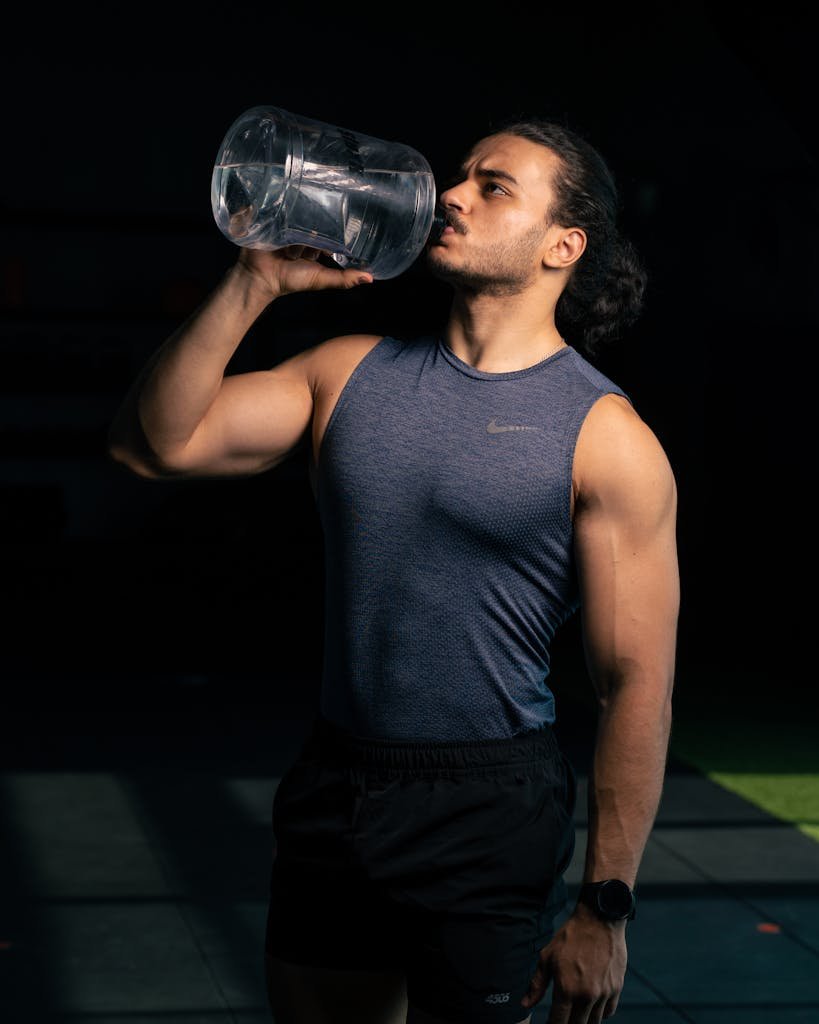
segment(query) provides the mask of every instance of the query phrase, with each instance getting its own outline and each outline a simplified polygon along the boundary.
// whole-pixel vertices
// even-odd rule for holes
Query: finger
[[[330,256],[322,250],[302,244],[293,244],[288,246],[282,247],[281,251],[285,258],[292,260],[305,259],[303,260],[316,261],[321,257]]]
[[[594,1012],[596,1004],[592,1002],[586,997],[579,997],[574,1000],[567,1024],[597,1024],[597,1020],[594,1016]]]
[[[602,1024],[603,1019],[606,1015],[605,1011],[608,1004],[607,997],[603,996],[594,1005],[588,1019],[588,1024]]]
[[[344,284],[348,287],[354,287],[358,285],[372,283],[373,279],[372,274],[360,271],[355,269],[349,268],[342,272],[344,280]]]
[[[553,994],[552,1004],[550,1014],[546,1024],[570,1024],[572,1009],[572,1002],[570,998],[564,996],[558,992]]]
[[[619,1002],[619,993],[616,995],[611,997],[606,1004],[602,1014],[603,1018],[608,1018],[614,1016]]]
[[[371,274],[358,269],[350,268],[343,270],[339,268],[332,269],[324,267],[319,263],[316,267],[310,287],[316,289],[337,288],[349,289],[362,284],[371,283],[373,279]]]
[[[528,991],[521,1001],[521,1004],[524,1008],[529,1009],[538,1003],[543,997],[551,979],[551,975],[548,968],[543,962],[539,962],[534,972],[530,981]]]

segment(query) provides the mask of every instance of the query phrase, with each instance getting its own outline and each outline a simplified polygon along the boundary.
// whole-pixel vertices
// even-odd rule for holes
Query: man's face
[[[439,195],[439,204],[446,212],[450,225],[427,251],[427,265],[433,273],[457,287],[475,293],[503,295],[518,293],[538,278],[541,272],[543,254],[549,243],[549,210],[553,198],[552,177],[558,165],[558,158],[544,146],[513,135],[499,134],[482,139],[468,155],[456,182]]]

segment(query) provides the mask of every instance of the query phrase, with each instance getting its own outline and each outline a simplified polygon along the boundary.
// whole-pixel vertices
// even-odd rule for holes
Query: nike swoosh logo
[[[521,425],[498,425],[496,420],[494,417],[487,425],[487,433],[495,433],[511,431],[539,430],[539,428]]]

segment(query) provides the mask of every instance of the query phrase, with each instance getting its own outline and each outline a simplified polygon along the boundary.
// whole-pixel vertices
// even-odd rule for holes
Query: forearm
[[[219,392],[228,363],[250,328],[271,300],[239,266],[235,265],[227,272],[208,298],[180,328],[166,341],[140,387],[136,407],[142,429],[152,449],[160,455],[186,444]]]
[[[584,881],[597,881],[614,877],[634,885],[646,843],[654,823],[662,794],[671,724],[670,688],[666,691],[637,683],[623,683],[612,692],[600,710],[595,748],[588,790],[588,832],[584,876]]]

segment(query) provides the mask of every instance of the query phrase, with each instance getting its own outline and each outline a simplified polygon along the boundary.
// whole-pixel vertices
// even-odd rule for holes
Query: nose
[[[465,180],[451,185],[441,192],[439,198],[439,204],[445,209],[451,209],[462,212],[468,208],[467,183]]]

